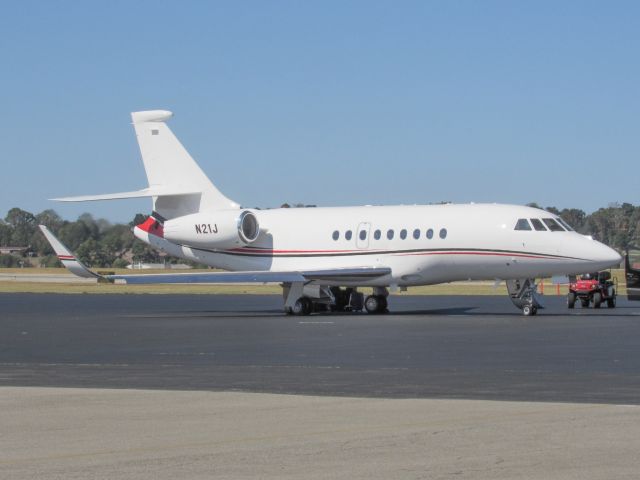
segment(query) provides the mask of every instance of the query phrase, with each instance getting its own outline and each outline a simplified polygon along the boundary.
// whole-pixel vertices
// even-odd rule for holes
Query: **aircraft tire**
[[[292,314],[297,316],[308,315],[311,313],[312,303],[308,298],[304,297],[300,297],[295,303],[292,308]]]
[[[371,314],[380,313],[380,305],[381,307],[380,297],[376,295],[370,295],[365,299],[364,306],[367,312],[367,313]]]
[[[532,316],[536,314],[537,312],[537,308],[531,305],[525,305],[524,307],[523,305],[522,311],[524,316]]]
[[[616,297],[615,292],[612,297],[608,299],[607,300],[607,307],[610,308],[615,308],[616,306]]]

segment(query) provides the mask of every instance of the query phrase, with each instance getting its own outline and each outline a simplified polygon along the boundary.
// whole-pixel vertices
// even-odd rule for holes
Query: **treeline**
[[[133,236],[132,227],[143,222],[147,217],[139,213],[127,224],[113,224],[104,219],[94,219],[92,215],[85,213],[75,221],[63,220],[54,210],[46,210],[36,215],[18,208],[12,208],[0,224],[0,246],[27,247],[20,255],[0,255],[0,267],[27,266],[61,266],[50,246],[37,227],[40,223],[45,225],[86,264],[93,267],[106,267],[121,268],[133,262],[154,263],[175,262],[179,259],[166,257]],[[546,207],[547,210],[560,216],[580,233],[592,235],[596,239],[621,251],[632,245],[640,245],[640,207],[625,203],[611,205],[588,214],[579,209],[566,209],[560,210],[554,207]],[[540,208],[536,203],[528,205]]]
[[[20,255],[0,255],[0,267],[35,266],[52,267],[61,265],[49,244],[37,227],[41,224],[47,226],[65,245],[73,251],[80,260],[92,267],[107,267],[122,268],[133,262],[158,263],[165,261],[164,257],[157,251],[135,238],[132,232],[132,227],[144,221],[146,216],[138,213],[128,224],[112,224],[104,219],[95,219],[88,213],[83,214],[75,221],[64,220],[52,209],[36,214],[17,208],[12,208],[0,224],[0,246],[27,247]],[[170,262],[176,259],[166,258]]]
[[[554,207],[546,207],[545,209],[561,217],[578,232],[592,236],[596,239],[622,252],[629,247],[640,245],[640,207],[628,203],[616,204],[600,209],[588,215],[580,209],[566,209],[560,210]],[[529,205],[539,208],[543,208],[534,203]]]

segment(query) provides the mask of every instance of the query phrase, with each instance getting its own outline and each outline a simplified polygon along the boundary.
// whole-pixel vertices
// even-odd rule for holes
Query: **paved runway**
[[[392,297],[390,305],[394,313],[382,316],[329,314],[306,317],[282,316],[280,296],[99,295],[61,295],[5,294],[0,295],[0,386],[40,386],[232,391],[374,397],[449,398],[628,404],[640,404],[640,305],[621,300],[616,310],[566,310],[562,297],[546,297],[547,308],[536,317],[523,318],[505,297]]]

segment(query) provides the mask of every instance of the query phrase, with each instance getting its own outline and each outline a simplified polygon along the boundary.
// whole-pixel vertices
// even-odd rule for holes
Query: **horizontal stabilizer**
[[[136,191],[105,194],[65,197],[50,199],[51,200],[63,202],[81,202],[90,201],[111,200],[137,198],[152,197],[173,196],[192,195],[202,193],[198,191],[189,191],[184,189],[180,189],[155,186]]]

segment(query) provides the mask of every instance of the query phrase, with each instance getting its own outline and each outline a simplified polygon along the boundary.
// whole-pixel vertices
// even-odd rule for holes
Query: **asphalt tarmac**
[[[282,315],[280,296],[236,295],[80,295],[0,294],[0,386],[73,387],[256,392],[358,397],[472,399],[625,404],[640,404],[640,304],[620,299],[617,309],[567,310],[562,297],[546,297],[546,309],[534,317],[523,317],[506,298],[498,296],[393,296],[390,301],[391,314],[373,316],[365,314],[330,314],[295,317]]]

